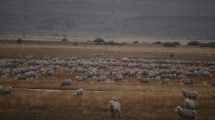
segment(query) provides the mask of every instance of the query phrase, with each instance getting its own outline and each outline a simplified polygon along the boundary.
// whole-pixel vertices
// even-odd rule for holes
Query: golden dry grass
[[[215,59],[207,56],[215,56],[215,49],[211,48],[190,47],[184,46],[177,48],[173,48],[163,47],[159,45],[139,44],[141,45],[129,44],[124,46],[98,45],[97,45],[89,43],[81,43],[80,42],[78,46],[73,46],[72,43],[68,42],[51,42],[33,41],[29,41],[25,43],[19,44],[14,43],[15,41],[10,42],[0,41],[0,57],[17,57],[25,55],[32,55],[35,57],[53,56],[56,57],[67,57],[74,56],[82,58],[91,57],[96,54],[101,53],[106,57],[123,58],[121,57],[143,58],[169,58],[170,54],[174,54],[175,59],[176,58],[185,59],[196,59],[209,60],[213,60]]]
[[[123,114],[121,119],[149,119],[153,120],[158,119],[163,119],[167,120],[178,119],[173,109],[178,105],[183,105],[184,98],[181,93],[181,89],[185,86],[155,85],[152,85],[122,86],[116,85],[113,87],[115,91],[104,91],[113,86],[106,86],[103,91],[97,92],[89,91],[85,92],[83,96],[75,96],[73,91],[61,92],[37,92],[21,89],[15,90],[11,95],[1,96],[0,100],[1,110],[1,117],[5,118],[4,114],[9,115],[17,114],[16,117],[22,117],[22,115],[27,114],[35,117],[35,119],[38,117],[48,118],[54,116],[63,118],[68,117],[72,119],[105,119],[111,119],[109,113],[106,109],[108,100],[113,99],[121,102]],[[215,117],[213,114],[215,111],[215,101],[208,96],[209,93],[215,90],[215,88],[211,87],[207,88],[200,86],[196,86],[192,87],[184,87],[189,90],[195,90],[199,91],[200,95],[197,102],[197,110],[199,114],[199,118],[203,120],[213,120]],[[92,84],[90,87],[94,87]],[[99,85],[102,87],[104,85]],[[24,113],[19,113],[22,111]],[[87,89],[87,87],[83,87]],[[93,90],[97,90],[96,88]]]
[[[12,86],[17,89],[11,94],[0,97],[0,119],[7,120],[27,120],[25,119],[37,120],[109,120],[113,119],[107,109],[107,102],[112,99],[119,101],[122,106],[122,116],[121,120],[175,120],[179,119],[173,109],[178,105],[183,105],[184,98],[181,93],[181,89],[185,88],[189,90],[197,90],[200,94],[197,103],[197,108],[199,120],[215,120],[215,99],[210,98],[209,94],[215,91],[215,87],[204,87],[201,81],[206,81],[211,84],[215,78],[195,77],[195,86],[186,86],[180,85],[178,80],[171,81],[169,85],[160,85],[159,80],[155,80],[148,84],[144,84],[133,78],[127,77],[121,82],[113,84],[109,84],[89,80],[82,82],[73,81],[71,85],[63,87],[59,86],[62,79],[71,78],[72,80],[74,76],[66,75],[62,72],[59,72],[58,74],[52,77],[41,77],[36,80],[22,81],[24,80],[14,80],[11,78],[4,80],[0,79],[0,84],[6,86]],[[212,58],[208,58],[208,54],[214,55],[215,49],[207,48],[190,48],[186,47],[174,48],[164,48],[160,46],[136,46],[132,45],[128,46],[104,46],[88,45],[85,49],[84,45],[74,46],[65,43],[61,44],[43,43],[30,43],[22,45],[12,44],[7,44],[0,45],[0,57],[16,57],[22,55],[27,55],[31,54],[35,57],[49,56],[64,57],[72,56],[85,57],[91,57],[96,53],[102,53],[108,57],[120,58],[126,56],[130,57],[159,58],[169,57],[169,53],[174,53],[176,57],[184,59],[200,59],[213,60]],[[64,92],[41,92],[24,89],[25,88],[54,89],[68,90]],[[79,88],[83,88],[87,90],[83,96],[74,96],[74,90]]]

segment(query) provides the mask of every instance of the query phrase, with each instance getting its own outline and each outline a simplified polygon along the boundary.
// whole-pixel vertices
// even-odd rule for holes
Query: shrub
[[[67,38],[63,38],[62,40],[63,42],[67,42],[68,41]]]
[[[115,42],[113,41],[108,41],[110,42],[105,42],[105,45],[115,45]]]
[[[135,41],[132,43],[137,44],[139,43],[139,41]]]
[[[77,46],[79,44],[77,42],[73,42],[72,44],[73,46]]]
[[[105,42],[105,40],[101,38],[98,37],[93,41],[97,44],[104,44]]]
[[[156,44],[162,44],[162,42],[158,41],[156,42],[154,43]]]
[[[167,42],[162,44],[164,45],[162,46],[167,47],[177,47],[181,45],[179,42]]]
[[[215,48],[215,42],[211,42],[209,43],[203,43],[199,46],[202,47],[208,47]]]
[[[17,39],[16,42],[18,44],[20,44],[24,41],[21,39]]]
[[[186,44],[189,46],[200,46],[198,45],[202,44],[197,41],[191,41]]]

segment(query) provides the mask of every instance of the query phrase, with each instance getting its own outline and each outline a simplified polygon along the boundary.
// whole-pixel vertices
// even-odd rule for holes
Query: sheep
[[[166,78],[168,79],[162,79],[160,80],[160,84],[168,84],[170,80],[171,79]]]
[[[11,94],[11,93],[13,89],[12,87],[6,87],[0,86],[0,94],[3,95],[7,94]]]
[[[180,80],[185,79],[189,79],[187,76],[183,75],[179,75]]]
[[[78,81],[84,81],[85,79],[85,77],[83,76],[75,76],[75,79]]]
[[[175,109],[176,113],[180,116],[181,119],[197,120],[197,112],[194,110],[187,109],[183,109],[181,106],[177,106]]]
[[[210,94],[211,98],[215,99],[215,94],[213,93]]]
[[[185,98],[184,103],[185,108],[188,109],[195,109],[195,101],[191,100],[187,98]]]
[[[197,99],[198,95],[198,92],[196,91],[188,91],[184,89],[182,90],[182,94],[183,94],[185,98],[193,99]]]
[[[192,80],[188,78],[184,79],[182,79],[180,80],[182,84],[187,85],[193,85],[193,80]]]
[[[114,81],[109,79],[105,81],[105,83],[110,84],[112,84],[116,82]]]
[[[203,86],[206,87],[211,86],[209,85],[208,84],[206,81],[203,81]]]
[[[116,72],[114,79],[115,80],[119,81],[123,79],[123,76],[121,72]]]
[[[215,82],[214,80],[211,86],[215,86]]]
[[[172,69],[164,69],[160,71],[160,74],[173,74],[174,72],[174,70]]]
[[[138,78],[141,83],[150,83],[151,81],[151,79],[149,78]]]
[[[84,91],[84,90],[85,89],[81,88],[76,90],[76,94],[74,95],[83,95]]]
[[[171,79],[175,79],[176,75],[177,74],[162,74],[159,76],[163,79],[167,79],[165,78]]]
[[[63,79],[60,86],[70,85],[72,81],[71,79],[65,79],[64,81]]]
[[[107,77],[104,75],[102,75],[98,77],[98,81],[103,81],[107,80]]]
[[[112,116],[112,117],[116,117],[118,113],[119,118],[120,116],[121,118],[121,106],[119,102],[112,100],[111,99],[108,103],[108,110],[111,112]]]

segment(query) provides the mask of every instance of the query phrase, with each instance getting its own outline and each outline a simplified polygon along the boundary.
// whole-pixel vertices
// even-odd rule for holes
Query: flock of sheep
[[[137,79],[142,83],[149,83],[155,80],[160,80],[160,84],[167,84],[173,80],[180,80],[181,84],[188,85],[192,85],[196,82],[189,77],[193,76],[197,76],[212,77],[215,72],[215,61],[184,60],[176,59],[135,59],[123,58],[119,59],[109,58],[105,58],[100,56],[89,58],[82,59],[75,57],[61,58],[48,56],[40,59],[34,59],[30,57],[14,58],[0,58],[0,78],[3,79],[28,80],[36,80],[42,76],[53,76],[57,74],[60,67],[63,68],[66,75],[70,75],[74,77],[73,79],[79,81],[91,80],[98,81],[102,81],[108,84],[113,84],[121,81],[126,77],[132,77]],[[189,91],[183,90],[182,93],[186,99],[185,98],[184,104],[184,108],[177,106],[175,110],[182,119],[190,118],[188,119],[197,119],[197,113],[195,110],[195,98],[196,100],[199,92],[193,91]],[[116,101],[112,100],[108,102],[108,107],[113,117],[119,116],[120,118],[121,114],[120,103]],[[9,94],[13,90],[12,87],[6,87],[0,86],[0,94]],[[71,79],[61,80],[60,86],[65,86],[71,84],[73,80]],[[76,95],[83,95],[84,90],[85,89],[81,88],[76,91]],[[210,97],[215,98],[215,94],[212,93]],[[204,80],[203,85],[209,85]],[[215,87],[215,83],[211,85]]]
[[[52,76],[57,74],[59,67],[63,67],[66,74],[70,75],[74,75],[74,79],[78,81],[90,80],[101,81],[105,81],[108,83],[113,83],[121,80],[125,77],[133,77],[137,78],[141,82],[149,82],[155,79],[160,80],[160,84],[168,84],[169,81],[175,79],[180,78],[181,82],[185,84],[193,84],[193,80],[189,79],[190,76],[200,76],[211,77],[215,71],[215,62],[211,61],[184,60],[172,59],[149,59],[151,60],[143,59],[135,59],[123,58],[119,60],[112,58],[94,57],[86,59],[80,59],[76,57],[63,58],[53,57],[45,57],[41,59],[21,58],[20,59],[6,58],[0,59],[0,77],[3,79],[7,79],[12,77],[18,80],[32,80],[36,79],[41,76]],[[21,67],[19,66],[24,65]]]
[[[190,119],[197,120],[197,111],[195,110],[196,106],[196,104],[194,100],[196,100],[198,96],[198,92],[196,91],[188,91],[184,89],[183,89],[182,93],[185,98],[184,103],[184,108],[180,107],[182,106],[177,106],[175,110],[182,119]]]

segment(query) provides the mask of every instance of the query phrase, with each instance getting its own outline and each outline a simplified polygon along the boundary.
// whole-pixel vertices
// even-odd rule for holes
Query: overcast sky
[[[0,0],[0,33],[3,34],[47,34],[52,35],[61,34],[69,34],[74,33],[89,32],[109,34],[128,34],[142,36],[153,36],[157,37],[162,36],[198,38],[215,38],[215,0]]]

